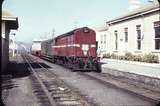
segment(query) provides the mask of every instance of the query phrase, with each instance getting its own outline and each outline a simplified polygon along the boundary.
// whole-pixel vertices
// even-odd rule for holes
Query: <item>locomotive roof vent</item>
[[[89,33],[89,28],[85,27],[83,29],[84,34],[85,33]]]

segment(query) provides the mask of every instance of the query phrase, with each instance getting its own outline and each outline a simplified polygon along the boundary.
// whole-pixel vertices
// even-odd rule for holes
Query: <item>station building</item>
[[[2,55],[1,54],[2,65],[1,63],[2,67],[2,71],[4,70],[6,66],[9,61],[9,39],[10,31],[13,30],[17,30],[18,28],[18,18],[12,15],[10,12],[6,11],[3,10],[2,12],[1,23],[2,21],[1,25],[1,29],[2,27],[1,32],[2,30],[1,35],[2,44],[1,49],[1,53]]]
[[[99,44],[98,49],[101,50],[101,54],[113,53],[115,54],[122,55],[128,52],[132,53],[133,54],[143,54],[152,53],[159,56],[159,60],[160,58],[160,7],[157,1],[153,3],[149,4],[128,12],[127,14],[121,16],[106,22],[106,25],[103,27],[98,29],[97,32],[98,46]]]

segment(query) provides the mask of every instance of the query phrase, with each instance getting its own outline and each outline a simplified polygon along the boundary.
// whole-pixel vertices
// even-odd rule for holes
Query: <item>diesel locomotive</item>
[[[46,40],[41,42],[41,56],[44,56],[51,59],[53,63],[55,63],[60,64],[69,68],[75,71],[79,71],[77,70],[84,71],[92,71],[101,72],[101,66],[98,58],[96,52],[96,35],[95,31],[87,27],[81,27],[83,28],[78,28],[67,33],[61,35],[52,39]]]

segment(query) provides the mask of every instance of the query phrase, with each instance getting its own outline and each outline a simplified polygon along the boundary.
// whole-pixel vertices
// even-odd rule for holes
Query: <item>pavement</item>
[[[135,74],[142,75],[146,76],[160,79],[160,64],[152,63],[137,62],[131,61],[120,60],[110,59],[103,58],[102,60],[101,58],[101,62],[105,64],[102,65],[102,70],[103,68],[102,72],[106,73],[108,71],[104,68],[108,68],[118,70],[124,72],[134,73]]]
[[[2,101],[4,106],[39,106],[37,99],[34,94],[33,91],[29,76],[30,76],[30,74],[25,63],[24,63],[22,58],[20,57],[22,56],[17,56],[13,58],[10,58],[10,62],[7,67],[5,71],[2,75]]]

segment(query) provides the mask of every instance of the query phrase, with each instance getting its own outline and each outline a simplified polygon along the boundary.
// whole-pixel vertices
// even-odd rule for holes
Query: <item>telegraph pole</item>
[[[78,28],[77,27],[78,21],[76,19],[74,22],[74,29]]]
[[[52,32],[52,38],[54,38],[55,34],[55,29],[53,27]]]

